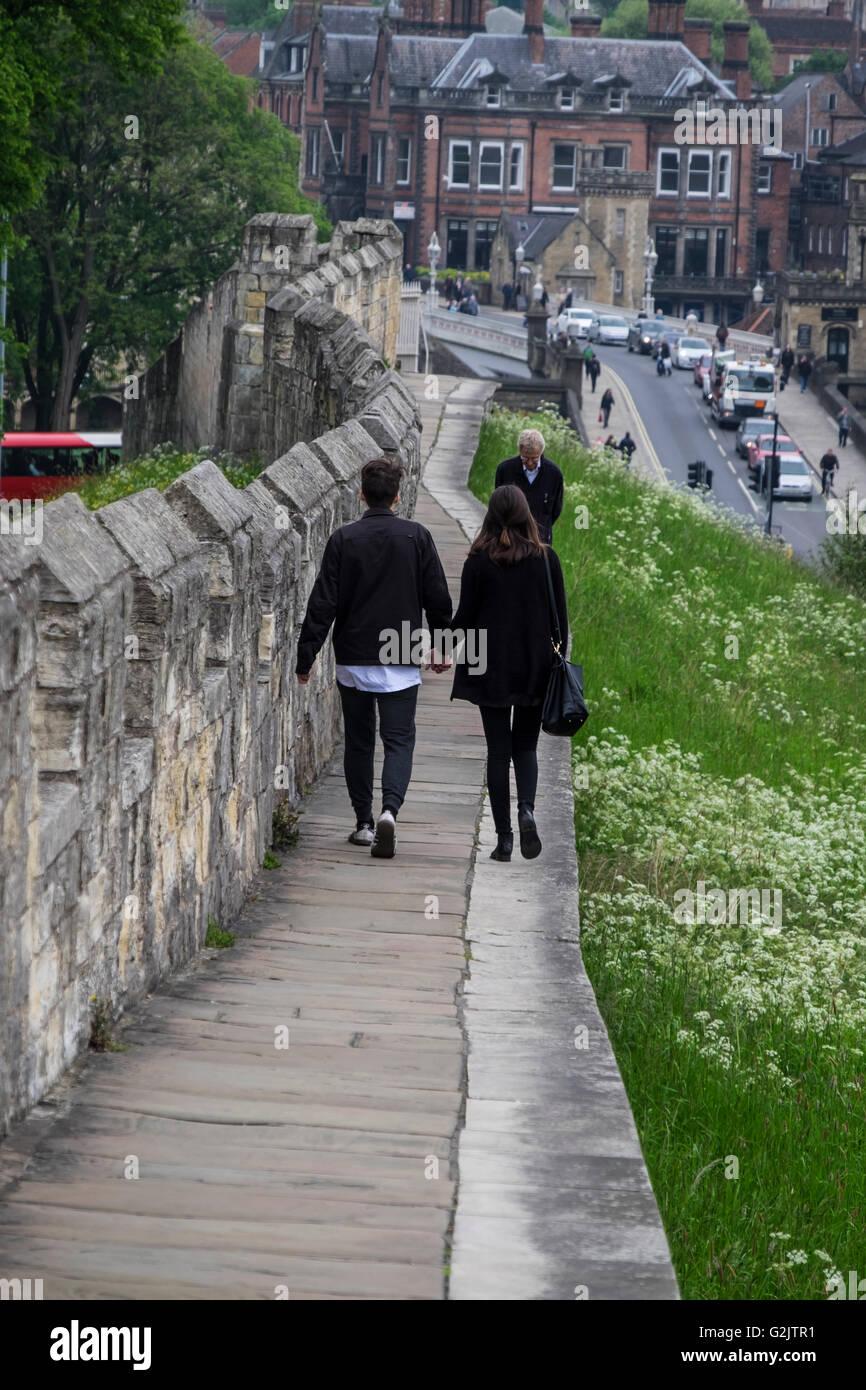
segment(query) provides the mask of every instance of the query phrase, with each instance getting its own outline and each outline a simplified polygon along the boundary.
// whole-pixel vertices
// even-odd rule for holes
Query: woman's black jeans
[[[518,804],[525,803],[530,810],[534,809],[538,775],[536,750],[541,726],[542,706],[541,702],[532,706],[497,707],[479,706],[488,749],[487,776],[489,796],[497,835],[512,833],[510,799],[510,763],[514,765]]]

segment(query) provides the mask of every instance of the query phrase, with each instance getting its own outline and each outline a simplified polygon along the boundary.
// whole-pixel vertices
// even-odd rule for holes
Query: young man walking
[[[392,510],[398,499],[403,466],[385,457],[366,462],[361,472],[361,499],[368,508],[359,520],[339,527],[329,538],[308,604],[298,643],[296,673],[300,684],[309,682],[311,669],[332,625],[337,680],[345,724],[344,772],[357,826],[348,838],[351,843],[370,846],[373,857],[392,858],[396,848],[396,819],[405,797],[411,774],[415,740],[415,714],[420,676],[418,656],[424,616],[430,631],[450,629],[452,603],[442,566],[430,532],[419,523],[396,516]],[[373,776],[377,705],[384,753],[381,815],[373,825]],[[427,664],[438,672],[447,668],[432,652]],[[402,664],[392,664],[394,642]],[[409,634],[408,650],[401,649]]]

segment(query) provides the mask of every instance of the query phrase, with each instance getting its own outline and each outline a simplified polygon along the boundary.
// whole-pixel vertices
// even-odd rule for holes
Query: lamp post
[[[777,449],[778,425],[778,412],[774,411],[773,449],[770,461],[769,474],[769,500],[767,516],[766,532],[768,536],[772,536],[773,498],[776,469],[778,464]]]
[[[764,299],[764,289],[758,277],[755,285],[752,290],[752,297],[756,308],[759,308]]]
[[[520,303],[523,287],[522,275],[523,271],[523,265],[525,258],[525,249],[522,240],[521,240],[514,252],[515,270],[515,301],[518,309],[525,306]]]
[[[658,256],[654,249],[654,243],[652,238],[648,238],[644,254],[645,274],[645,289],[643,303],[644,314],[648,318],[652,317],[654,310],[653,283],[655,270],[658,260]]]
[[[436,272],[441,252],[441,247],[434,229],[427,249],[428,259],[431,268],[430,285],[428,290],[431,316],[433,312],[438,306],[438,296],[436,288]]]

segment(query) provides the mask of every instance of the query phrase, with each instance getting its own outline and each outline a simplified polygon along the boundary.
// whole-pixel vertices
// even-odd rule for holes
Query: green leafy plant
[[[286,798],[275,806],[272,817],[272,840],[274,848],[278,850],[290,850],[295,848],[300,838],[300,832],[298,824],[302,811],[293,808]]]
[[[221,949],[226,949],[235,946],[235,935],[229,931],[222,929],[214,918],[209,918],[205,942],[206,947]]]
[[[281,862],[271,850],[266,850],[263,860],[263,868],[266,870],[273,870],[281,867]]]
[[[106,1051],[119,1052],[128,1050],[127,1045],[119,1043],[113,1038],[112,1031],[111,1003],[108,998],[94,994],[90,997],[91,1013],[91,1020],[89,1046],[91,1050],[102,1052]]]

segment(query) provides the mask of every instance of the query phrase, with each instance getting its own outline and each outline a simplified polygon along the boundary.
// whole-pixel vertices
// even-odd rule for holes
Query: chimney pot
[[[571,15],[570,20],[571,36],[579,38],[592,38],[601,36],[602,17],[589,11],[579,11]]]
[[[544,0],[525,0],[523,34],[527,36],[529,40],[531,60],[533,64],[543,63],[544,51],[543,16]]]
[[[745,101],[751,97],[751,79],[749,71],[748,46],[750,23],[743,21],[725,21],[723,26],[724,38],[724,57],[721,72],[722,79],[734,86],[737,98]]]
[[[712,20],[700,18],[686,18],[685,23],[684,42],[695,57],[708,66],[711,61],[711,47],[713,24]]]

